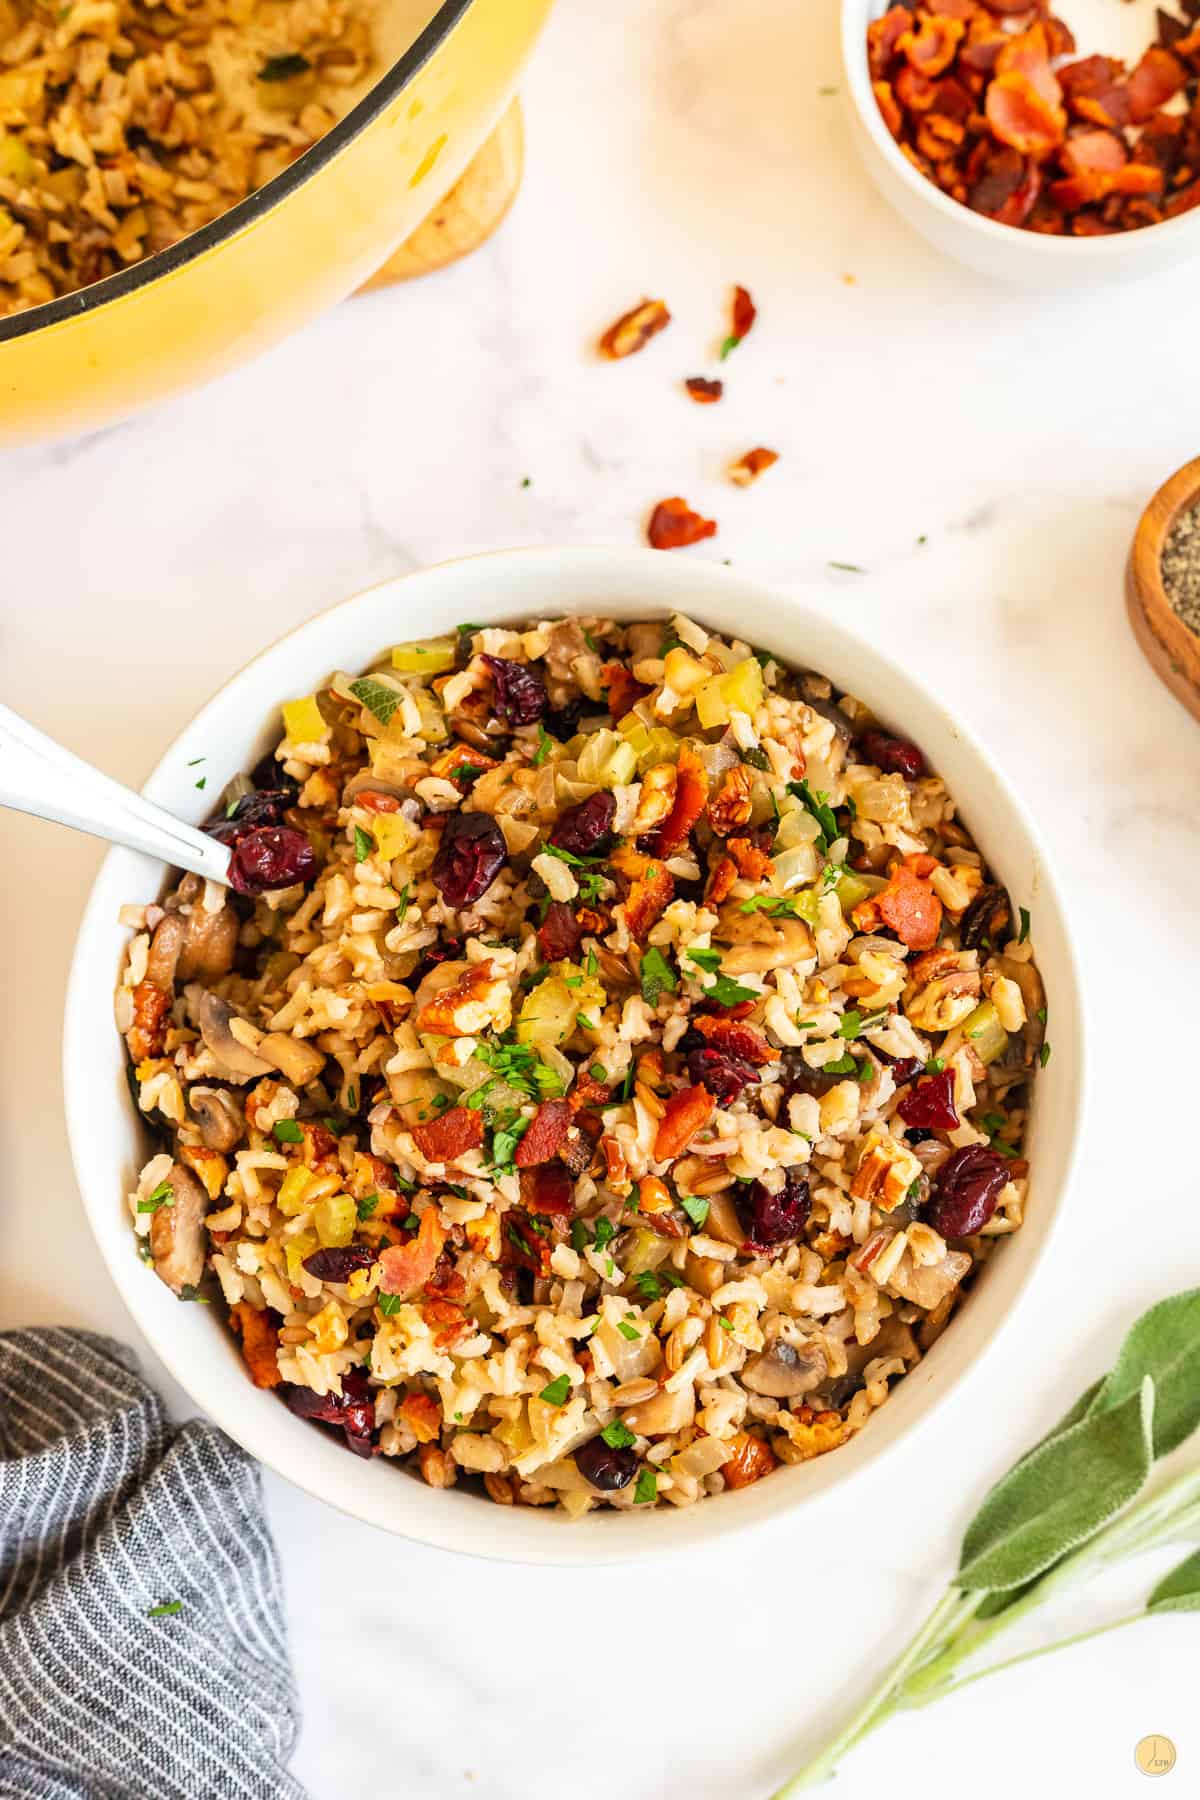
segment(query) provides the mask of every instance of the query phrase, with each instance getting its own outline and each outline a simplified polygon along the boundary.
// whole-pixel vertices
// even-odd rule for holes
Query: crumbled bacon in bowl
[[[975,847],[942,780],[904,730],[815,675],[676,613],[669,619],[551,618],[400,645],[365,674],[336,673],[313,694],[286,702],[277,750],[219,798],[215,829],[293,833],[311,860],[290,886],[226,894],[190,876],[122,916],[135,928],[116,1004],[136,1098],[158,1141],[128,1200],[141,1254],[176,1296],[220,1302],[252,1383],[360,1458],[389,1457],[433,1488],[462,1484],[497,1504],[588,1510],[688,1505],[835,1449],[858,1432],[937,1337],[1026,1206],[1025,1128],[1031,1083],[1044,1053],[1045,1000],[1023,918]]]
[[[1134,230],[1175,216],[1200,203],[1200,31],[1160,11],[1160,43],[1148,47],[1133,67],[1107,54],[1079,54],[1070,27],[1049,10],[1049,0],[925,0],[925,4],[895,4],[867,26],[867,59],[875,100],[888,130],[912,165],[946,194],[983,217],[1045,235],[1099,236]]]

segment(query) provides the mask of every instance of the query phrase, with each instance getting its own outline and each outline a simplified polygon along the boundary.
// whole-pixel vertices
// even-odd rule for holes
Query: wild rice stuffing
[[[362,1454],[405,1458],[431,1486],[467,1481],[500,1505],[685,1505],[835,1448],[858,1430],[944,1328],[977,1267],[1023,1219],[1027,1168],[1022,1152],[1029,1082],[1043,1051],[1045,1000],[1027,937],[917,746],[884,732],[861,702],[678,615],[667,624],[568,619],[399,646],[381,666],[283,706],[283,743],[225,795],[212,831],[234,845],[233,894],[186,876],[162,903],[126,909],[134,934],[116,1007],[139,1104],[162,1140],[129,1200],[143,1255],[182,1299],[218,1283],[252,1378]]]
[[[373,61],[370,0],[72,0],[0,0],[0,317],[77,290],[168,246],[217,217],[280,171],[328,130],[344,107],[346,90],[363,81]]]

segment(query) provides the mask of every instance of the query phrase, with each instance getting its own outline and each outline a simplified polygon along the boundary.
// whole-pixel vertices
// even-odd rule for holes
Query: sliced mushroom
[[[704,1224],[705,1234],[719,1241],[742,1248],[746,1240],[746,1233],[738,1216],[732,1195],[728,1190],[709,1195],[709,1209]]]
[[[197,1084],[188,1091],[188,1103],[190,1110],[200,1129],[201,1140],[206,1148],[224,1154],[229,1152],[240,1140],[244,1131],[244,1118],[240,1102],[226,1090]]]
[[[729,944],[731,948],[722,951],[721,968],[723,973],[730,976],[746,973],[762,973],[778,967],[788,967],[814,956],[814,939],[808,926],[803,920],[788,918],[772,919],[760,911],[744,915],[736,905],[721,908],[719,923],[714,934],[721,944]]]
[[[400,801],[414,798],[415,788],[399,785],[393,781],[379,779],[369,768],[358,772],[347,781],[342,791],[342,805],[347,806],[353,804],[358,795],[364,791],[385,795]],[[428,773],[428,767],[418,760],[413,761],[414,780],[423,779]]]
[[[197,1022],[205,1045],[221,1066],[233,1079],[248,1080],[270,1073],[274,1066],[255,1054],[234,1036],[230,1028],[234,1015],[228,1004],[210,990],[201,994],[196,1010]]]
[[[800,1350],[785,1340],[780,1338],[766,1350],[750,1359],[743,1367],[740,1378],[743,1384],[752,1391],[764,1396],[781,1399],[791,1399],[815,1390],[828,1376],[828,1364],[823,1350],[815,1344]]]
[[[208,912],[203,904],[205,885],[198,876],[189,873],[180,884],[177,900],[189,909],[183,917],[184,934],[176,978],[186,982],[199,976],[214,979],[231,971],[236,953],[239,925],[236,915],[227,901],[217,912]]]
[[[686,1259],[684,1272],[688,1283],[700,1293],[710,1297],[727,1280],[726,1265],[717,1259],[699,1257],[689,1250]]]
[[[169,912],[164,914],[155,931],[148,952],[145,979],[161,990],[171,992],[174,985],[186,934],[185,922],[178,913]]]
[[[810,709],[834,725],[836,740],[840,745],[843,757],[849,748],[853,734],[853,724],[849,717],[838,704],[830,699],[813,696],[806,696],[806,703]]]
[[[258,1053],[283,1075],[295,1087],[304,1087],[319,1076],[324,1065],[325,1055],[309,1042],[295,1037],[285,1031],[271,1032],[263,1037],[258,1046]]]
[[[925,1309],[933,1309],[955,1290],[971,1266],[972,1258],[967,1252],[949,1250],[937,1264],[916,1266],[907,1248],[886,1284],[886,1290]]]
[[[150,1246],[157,1275],[177,1295],[199,1284],[204,1271],[205,1255],[204,1217],[208,1206],[208,1196],[201,1182],[193,1173],[175,1162],[165,1179],[172,1191],[172,1199],[158,1206],[153,1215],[150,1230]]]

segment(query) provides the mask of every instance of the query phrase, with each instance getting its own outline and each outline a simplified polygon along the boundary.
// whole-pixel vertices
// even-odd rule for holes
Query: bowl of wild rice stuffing
[[[72,1145],[91,1220],[120,1291],[160,1356],[201,1406],[266,1463],[358,1516],[431,1543],[513,1558],[615,1559],[750,1523],[826,1492],[869,1463],[951,1387],[1008,1315],[1046,1240],[1073,1154],[1082,1076],[1078,989],[1061,909],[1030,823],[985,757],[907,675],[836,625],[723,569],[632,553],[567,551],[481,557],[386,584],[301,627],[234,679],[176,740],[146,790],[230,845],[230,890],[114,849],[87,908],[72,979],[65,1056]]]
[[[502,113],[551,0],[58,0],[0,0],[0,360],[6,387],[0,443],[95,427],[244,361],[367,280],[441,200]]]

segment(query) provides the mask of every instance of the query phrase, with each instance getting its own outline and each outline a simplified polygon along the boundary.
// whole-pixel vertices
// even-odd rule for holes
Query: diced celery
[[[444,711],[435,694],[427,688],[419,687],[410,691],[420,714],[422,736],[430,742],[443,742],[448,738],[449,734]]]
[[[882,891],[888,883],[882,878],[861,875],[857,873],[847,872],[837,882],[835,890],[844,914],[848,917],[856,906],[872,895]]]
[[[353,1238],[357,1217],[356,1203],[352,1197],[346,1194],[338,1194],[319,1201],[314,1209],[314,1221],[322,1247],[340,1247],[349,1244]]]
[[[676,734],[665,727],[647,728],[639,722],[636,729],[627,734],[627,742],[634,749],[637,759],[637,771],[644,774],[650,768],[663,763],[677,763],[682,744]]]
[[[816,891],[809,889],[794,896],[795,914],[812,928],[816,927],[819,921],[819,903],[820,897]]]
[[[285,736],[290,743],[303,744],[323,742],[331,730],[321,714],[316,695],[284,703],[282,713]]]
[[[814,847],[810,844],[799,843],[775,855],[775,885],[786,893],[795,887],[813,880],[817,873],[817,859]]]
[[[313,1178],[311,1171],[302,1167],[292,1167],[285,1175],[276,1196],[276,1203],[280,1211],[289,1216],[294,1216],[304,1209],[304,1195]]]
[[[762,668],[754,658],[747,658],[723,675],[713,677],[699,691],[696,697],[696,708],[702,726],[707,729],[728,723],[731,712],[737,710],[752,715],[763,700]]]
[[[407,852],[414,840],[414,827],[401,813],[378,813],[373,815],[371,831],[378,852],[383,859],[389,861]]]
[[[666,1241],[655,1232],[638,1226],[631,1234],[629,1247],[622,1255],[622,1266],[628,1276],[634,1276],[661,1263],[666,1255]]]
[[[321,1246],[316,1231],[306,1230],[285,1241],[285,1249],[286,1263],[289,1279],[295,1283],[298,1279],[304,1260]]]
[[[966,1018],[961,1027],[963,1036],[981,1062],[986,1066],[997,1060],[1003,1054],[1008,1042],[1008,1035],[1001,1024],[992,1000],[985,1000]]]
[[[602,787],[613,788],[629,783],[636,773],[638,764],[637,753],[629,739],[623,738],[610,729],[603,728],[587,736],[577,760],[580,780]]]
[[[434,675],[453,669],[455,665],[456,649],[455,643],[448,639],[435,639],[418,642],[405,643],[394,647],[391,654],[392,666],[396,671],[428,675]]]

